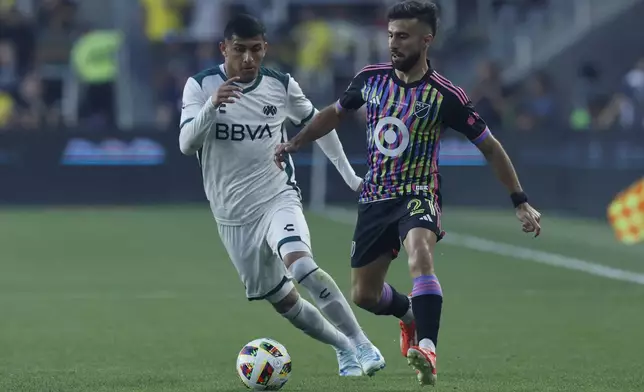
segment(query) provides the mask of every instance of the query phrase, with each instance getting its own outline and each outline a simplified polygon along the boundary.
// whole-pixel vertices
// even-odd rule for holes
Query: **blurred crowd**
[[[43,1],[34,14],[28,17],[16,7],[12,1],[2,0],[0,6],[0,127],[30,129],[49,127],[56,127],[60,124],[64,74],[69,65],[71,47],[84,29],[74,17],[75,4],[67,1]]]
[[[182,90],[187,77],[222,61],[218,46],[225,21],[231,13],[245,11],[261,16],[267,25],[270,47],[265,64],[294,75],[312,99],[324,105],[336,97],[361,65],[384,60],[388,57],[384,13],[390,0],[374,0],[375,6],[364,7],[364,2],[337,2],[333,5],[310,5],[295,8],[288,0],[136,0],[139,14],[129,22],[144,38],[144,45],[131,62],[133,69],[138,65],[149,78],[143,86],[132,87],[132,95],[147,87],[151,106],[150,123],[161,129],[177,129]],[[106,63],[105,57],[113,56],[121,39],[132,40],[132,33],[108,35],[79,12],[80,0],[0,0],[0,129],[46,130],[73,126],[98,128],[115,126],[118,108],[117,80],[124,71],[120,62]],[[623,76],[622,83],[612,91],[598,89],[596,81],[602,78],[602,69],[591,63],[579,64],[578,79],[572,92],[575,102],[560,103],[561,93],[546,73],[536,73],[515,85],[504,85],[501,80],[501,64],[488,60],[480,61],[474,82],[464,86],[484,119],[493,127],[524,132],[566,127],[575,131],[625,129],[644,131],[644,51],[641,60]],[[495,18],[518,18],[528,25],[539,19],[548,0],[493,0]],[[470,0],[440,1],[444,29],[449,32],[468,23],[459,9],[468,5]],[[449,50],[453,35],[441,34],[432,55],[434,66],[447,77],[454,78],[449,69],[441,69],[441,56]],[[97,45],[93,51],[88,39],[89,35]]]
[[[499,67],[493,62],[484,62],[480,64],[477,82],[471,91],[470,96],[481,116],[492,126],[523,131],[558,129],[564,124],[573,131],[581,131],[594,130],[598,131],[611,130],[644,131],[644,56],[623,77],[623,81],[610,92],[597,87],[603,72],[594,65],[587,63],[580,64],[572,93],[573,101],[565,104],[558,99],[560,93],[547,74],[539,72],[532,74],[528,79],[516,86],[504,86],[501,81]],[[562,110],[568,107],[573,109]]]

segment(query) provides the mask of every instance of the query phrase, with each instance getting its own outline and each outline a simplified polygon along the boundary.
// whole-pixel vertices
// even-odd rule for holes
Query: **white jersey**
[[[223,65],[204,71],[188,79],[183,94],[180,143],[182,151],[189,154],[191,148],[195,150],[201,165],[205,192],[216,220],[221,224],[240,225],[254,221],[271,208],[273,200],[285,193],[292,193],[296,204],[300,196],[296,182],[292,158],[288,158],[284,170],[280,170],[273,162],[276,145],[287,139],[284,123],[289,118],[295,125],[303,125],[315,115],[316,110],[294,79],[290,75],[262,67],[257,78],[247,85],[238,84],[243,90],[241,97],[232,104],[223,104],[215,108],[210,99],[227,78]],[[340,145],[341,157],[348,164]]]

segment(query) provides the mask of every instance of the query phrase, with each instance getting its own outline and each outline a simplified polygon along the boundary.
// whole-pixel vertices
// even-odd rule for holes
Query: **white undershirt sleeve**
[[[353,190],[357,190],[363,180],[357,176],[348,159],[344,151],[336,131],[332,130],[330,133],[315,141],[323,152],[336,168],[347,185]],[[289,82],[287,87],[288,103],[288,115],[292,122],[297,126],[305,126],[318,112],[311,102],[304,94],[300,86],[293,78],[289,76]]]
[[[192,155],[201,148],[216,117],[217,111],[210,98],[202,89],[198,82],[194,78],[189,78],[186,83],[183,93],[180,127],[179,145],[182,153],[186,155]]]

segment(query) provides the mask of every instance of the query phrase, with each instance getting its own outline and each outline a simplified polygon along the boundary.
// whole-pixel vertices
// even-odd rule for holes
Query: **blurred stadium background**
[[[388,60],[384,0],[0,0],[0,391],[223,391],[239,389],[231,364],[239,347],[256,336],[272,335],[286,345],[294,358],[295,390],[320,391],[332,386],[348,390],[405,390],[414,388],[412,379],[397,353],[396,326],[357,310],[358,318],[389,360],[389,376],[336,386],[332,352],[292,332],[265,304],[248,304],[220,243],[204,197],[196,159],[182,156],[177,145],[182,88],[187,77],[222,60],[217,47],[227,15],[244,10],[262,17],[268,28],[269,53],[265,64],[292,74],[319,108],[333,102],[362,65]],[[606,220],[607,207],[618,193],[642,177],[644,170],[644,0],[438,0],[442,23],[430,56],[436,69],[466,89],[481,115],[506,147],[535,206],[545,212],[543,238],[535,242],[520,234],[508,198],[476,149],[453,131],[442,140],[441,159],[448,238],[437,255],[439,273],[450,302],[444,317],[443,377],[447,385],[467,391],[633,391],[642,390],[641,342],[644,337],[644,247],[619,244]],[[296,176],[307,204],[316,256],[346,290],[354,196],[316,148],[296,156]],[[364,129],[359,120],[349,120],[338,131],[358,174],[364,173]],[[404,290],[410,283],[405,269],[393,267],[391,281]],[[609,361],[590,359],[598,352]],[[302,357],[317,364],[304,367]],[[257,317],[268,319],[258,329]]]
[[[227,15],[244,9],[261,16],[268,27],[271,46],[266,64],[293,74],[319,108],[333,101],[364,64],[388,59],[384,14],[387,0],[277,0],[265,1],[183,0],[115,0],[109,1],[3,0],[0,16],[0,165],[3,180],[0,201],[11,203],[62,203],[187,202],[203,200],[198,167],[176,149],[182,88],[187,77],[222,60],[217,45]],[[638,178],[644,166],[644,45],[637,31],[644,12],[644,2],[632,0],[449,0],[440,1],[442,25],[431,53],[435,68],[465,88],[492,129],[506,143],[534,200],[541,208],[605,218],[605,208],[616,192]],[[454,134],[447,134],[441,151],[447,203],[504,206],[508,200],[496,186],[488,186],[488,171],[476,149]],[[298,178],[308,203],[319,210],[327,203],[354,202],[352,197],[314,151],[298,156]],[[340,131],[348,154],[362,172],[364,136],[359,121],[345,123]]]

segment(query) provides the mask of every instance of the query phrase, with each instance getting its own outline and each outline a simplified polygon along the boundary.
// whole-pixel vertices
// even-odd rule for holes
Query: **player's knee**
[[[297,303],[300,297],[294,286],[293,289],[284,297],[278,301],[274,302],[271,302],[272,305],[279,314],[285,314],[289,312]],[[269,301],[270,303],[270,298]]]
[[[289,268],[297,261],[304,258],[311,258],[311,254],[307,251],[294,251],[289,253],[283,254],[283,261],[286,267]]]
[[[374,308],[379,303],[382,287],[377,287],[372,283],[374,279],[369,279],[369,276],[364,273],[366,271],[356,270],[352,270],[352,277],[351,298],[353,303],[362,309],[369,310]]]
[[[354,304],[363,309],[367,310],[372,309],[377,306],[378,302],[379,302],[381,293],[375,290],[371,290],[363,285],[357,284],[352,287],[351,293],[351,297]]]
[[[297,261],[301,259],[306,257],[311,258],[311,252],[309,246],[301,240],[282,243],[277,250],[280,256],[288,269]]]
[[[295,281],[308,287],[306,279],[320,269],[309,253],[303,252],[294,252],[289,255],[289,261],[285,256],[284,262]]]

